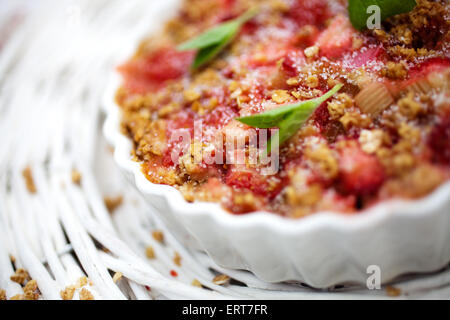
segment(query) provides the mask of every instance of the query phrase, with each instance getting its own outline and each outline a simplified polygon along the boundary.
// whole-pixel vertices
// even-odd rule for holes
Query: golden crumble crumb
[[[252,193],[248,192],[246,192],[244,193],[236,194],[234,197],[234,203],[239,206],[241,206],[247,208],[253,208],[255,205],[256,201],[255,197]]]
[[[322,176],[327,179],[332,179],[337,176],[339,171],[337,159],[335,158],[331,149],[325,143],[321,143],[317,145],[313,144],[308,145],[305,150],[305,155],[315,169],[319,171]]]
[[[60,295],[63,300],[72,300],[76,289],[75,286],[71,285],[69,286],[68,286],[63,290],[60,291]]]
[[[197,287],[202,288],[202,285],[199,280],[195,279],[193,279],[191,283],[191,285]]]
[[[393,297],[397,297],[401,295],[401,289],[391,286],[387,286],[386,288],[386,292],[388,296]]]
[[[404,63],[397,63],[390,61],[386,64],[386,68],[382,71],[383,76],[385,76],[391,79],[405,79],[408,73]]]
[[[26,167],[22,172],[22,174],[25,180],[26,186],[28,191],[33,194],[37,192],[37,191],[32,174],[31,168],[30,167]]]
[[[347,130],[352,126],[354,126],[364,128],[370,125],[371,121],[368,117],[357,112],[348,112],[343,116],[339,120],[346,130]]]
[[[94,300],[94,296],[93,295],[90,291],[85,288],[81,289],[79,296],[80,296],[80,300]]]
[[[40,293],[38,288],[36,280],[31,280],[30,279],[23,289],[24,293],[24,296],[25,300],[38,300],[39,298]]]
[[[419,114],[424,111],[421,104],[417,102],[414,100],[414,96],[412,92],[409,92],[407,96],[403,98],[398,101],[398,105],[401,113],[411,119],[415,118]]]
[[[319,79],[317,75],[311,75],[307,77],[306,81],[306,85],[311,88],[316,88],[319,84]]]
[[[26,282],[25,281],[29,280],[31,279],[27,271],[21,268],[20,268],[16,270],[15,274],[10,277],[11,280],[22,285]]]
[[[18,294],[10,298],[10,300],[24,300],[25,298],[23,294]]]
[[[372,154],[376,152],[381,146],[383,142],[383,138],[384,134],[382,130],[376,129],[374,130],[362,130],[359,138],[359,142],[363,151],[369,154]]]
[[[123,277],[123,274],[120,272],[116,272],[113,277],[113,282],[116,283]]]
[[[155,258],[155,254],[154,250],[152,246],[147,246],[145,252],[147,258],[149,259],[153,259]]]
[[[319,47],[317,46],[313,46],[306,48],[304,51],[305,56],[308,58],[312,58],[317,56],[319,52]]]
[[[353,50],[357,50],[361,48],[363,45],[364,44],[364,40],[359,36],[354,35],[352,38],[352,48]]]
[[[353,105],[353,100],[351,97],[344,93],[337,95],[336,99],[335,99],[328,103],[328,110],[330,114],[330,115],[334,120],[338,119],[345,114],[345,110],[351,108]]]
[[[9,256],[11,262],[13,263],[17,262],[16,261],[15,255],[14,257],[11,253]]]
[[[0,300],[7,300],[6,291],[4,289],[0,289]]]
[[[181,266],[181,261],[182,259],[178,252],[175,252],[173,260],[175,264],[175,265],[180,266]]]
[[[286,80],[286,84],[291,85],[289,86],[293,86],[299,84],[299,79],[292,77],[294,78],[290,78]]]
[[[123,196],[121,195],[114,197],[104,197],[104,203],[109,213],[112,213],[122,204],[123,200]]]
[[[71,176],[72,182],[77,185],[80,185],[81,183],[81,177],[82,179],[81,173],[77,170],[76,169],[72,169]]]
[[[88,283],[88,278],[85,276],[83,276],[79,278],[77,282],[77,288],[80,288],[87,285]]]
[[[287,187],[285,191],[288,203],[292,206],[310,207],[314,205],[319,202],[322,196],[322,189],[319,184],[314,184],[306,188],[296,188],[292,186]]]
[[[230,279],[230,277],[224,274],[220,274],[213,278],[212,282],[217,285],[224,285],[228,283]]]
[[[200,98],[201,94],[195,90],[191,89],[190,90],[186,90],[183,92],[184,96],[185,99],[189,102],[194,102],[196,100]]]
[[[158,116],[163,117],[169,115],[179,109],[179,104],[173,103],[169,103],[158,110]]]
[[[291,98],[290,94],[285,90],[274,90],[272,94],[272,100],[276,102],[277,103],[284,103],[290,100]]]
[[[420,130],[404,122],[402,122],[398,130],[399,135],[404,139],[408,141],[413,145],[417,145],[420,142],[421,138],[421,134]]]
[[[157,241],[161,243],[165,242],[164,241],[164,235],[162,231],[160,230],[154,230],[152,233],[152,237]]]

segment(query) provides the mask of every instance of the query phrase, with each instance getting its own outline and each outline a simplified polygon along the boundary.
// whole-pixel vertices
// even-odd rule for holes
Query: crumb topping
[[[187,201],[215,201],[236,215],[263,209],[296,219],[325,209],[353,215],[381,201],[395,197],[416,198],[426,195],[450,178],[450,135],[450,101],[449,3],[443,0],[417,0],[417,6],[410,12],[392,17],[383,22],[380,29],[356,31],[348,20],[346,1],[308,0],[218,1],[186,0],[177,16],[169,21],[162,33],[143,41],[130,61],[119,67],[124,79],[123,86],[116,92],[116,99],[122,110],[121,131],[134,142],[133,159],[141,163],[143,171],[150,182],[171,185],[179,189]],[[237,154],[251,155],[253,151],[249,145],[249,127],[238,122],[235,118],[259,113],[321,96],[339,83],[344,84],[339,93],[320,106],[298,132],[281,146],[278,172],[270,177],[264,175],[260,164],[208,163],[204,157],[205,152],[227,155],[227,139],[243,138],[244,143]],[[237,17],[254,5],[260,6],[259,14],[245,24],[229,46],[207,65],[195,71],[190,67],[196,52],[176,50],[177,45],[220,23]],[[194,123],[202,122],[201,138],[195,138],[185,146],[186,152],[181,154],[182,145],[173,134],[182,129],[194,137]],[[224,137],[223,145],[216,145],[212,139],[217,135]],[[179,153],[178,164],[173,161],[172,155]],[[153,238],[163,242],[162,233]]]

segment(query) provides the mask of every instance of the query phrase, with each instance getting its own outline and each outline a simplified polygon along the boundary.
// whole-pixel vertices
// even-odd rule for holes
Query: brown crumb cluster
[[[147,246],[145,252],[147,258],[149,259],[153,259],[155,258],[155,254],[154,250],[152,246]]]
[[[38,300],[40,295],[40,290],[39,292],[38,286],[36,280],[29,280],[23,289],[24,293],[24,299],[27,300]]]
[[[164,241],[164,233],[160,230],[155,230],[153,231],[152,232],[152,237],[157,241],[161,243],[165,242]]]
[[[10,300],[38,300],[41,294],[38,287],[36,280],[31,279],[28,273],[25,269],[17,269],[14,275],[10,277],[11,280],[21,285],[22,286],[23,294],[18,294],[10,298]],[[0,289],[0,300],[7,300],[6,291]]]
[[[386,289],[386,294],[391,297],[397,297],[401,295],[402,293],[401,289],[391,286],[387,286]]]
[[[442,49],[448,46],[450,37],[449,30],[450,24],[448,18],[450,11],[447,0],[439,0],[435,1],[429,0],[417,0],[417,5],[411,12],[391,17],[384,25],[384,30],[375,30],[375,34],[387,47],[389,52],[393,57],[413,61],[416,59],[431,56],[439,56]],[[443,33],[444,39],[440,38]]]
[[[230,277],[224,274],[220,274],[220,275],[215,276],[212,281],[214,284],[219,285],[224,285],[229,283],[230,279]]]
[[[123,86],[116,92],[116,100],[123,112],[121,129],[134,143],[132,154],[134,160],[140,162],[147,179],[153,183],[170,185],[179,189],[187,201],[203,201],[220,202],[227,210],[238,214],[264,210],[297,219],[319,211],[335,211],[354,214],[381,201],[395,197],[418,198],[428,194],[450,178],[450,156],[441,150],[448,149],[450,61],[450,14],[448,0],[418,0],[414,11],[385,19],[381,29],[358,32],[352,27],[347,15],[347,1],[337,1],[331,6],[324,0],[313,10],[300,0],[235,1],[225,7],[223,1],[185,0],[179,14],[167,24],[163,32],[142,42],[135,55],[120,69],[124,77]],[[227,155],[227,141],[244,137],[244,147],[236,152],[250,158],[252,152],[248,135],[252,128],[239,122],[235,118],[272,110],[287,104],[318,98],[338,83],[343,85],[338,94],[319,107],[295,134],[280,147],[280,171],[269,177],[262,174],[262,166],[246,160],[243,164],[207,163],[203,156],[208,152]],[[189,67],[194,53],[176,51],[178,45],[218,23],[238,16],[254,4],[260,6],[260,12],[245,25],[238,36],[211,62],[195,70]],[[185,147],[171,135],[178,130],[193,131],[194,123],[202,122],[201,137],[193,139]],[[223,146],[218,147],[212,139],[217,136],[223,138]],[[157,231],[152,234],[158,242],[163,242],[163,234]],[[171,157],[177,152],[179,157],[177,162]]]
[[[11,281],[13,281],[17,283],[22,285],[26,283],[25,282],[31,279],[28,273],[25,269],[20,268],[16,270],[15,274],[10,277]]]
[[[93,286],[93,282],[91,280],[84,276],[82,276],[77,280],[76,284],[67,286],[62,290],[60,291],[60,295],[63,300],[72,300],[75,294],[79,289],[79,296],[80,300],[94,300],[94,297],[92,293],[87,289],[86,288],[87,285]]]
[[[123,202],[123,196],[121,195],[114,197],[108,197],[110,196],[104,197],[104,203],[109,213],[113,213]]]
[[[76,287],[72,285],[69,285],[71,286],[67,286],[64,290],[63,289],[60,293],[61,298],[64,300],[72,300],[75,292],[76,291]]]
[[[6,291],[2,289],[0,289],[0,300],[7,300]]]
[[[26,167],[22,172],[23,177],[25,180],[26,186],[28,191],[33,194],[37,192],[36,186],[32,175],[32,171],[30,167]]]
[[[79,185],[81,184],[82,176],[80,172],[78,170],[74,169],[73,169],[71,173],[71,178],[73,183],[77,185]]]
[[[80,298],[80,300],[95,300],[93,295],[90,291],[85,288],[82,288],[79,294]]]

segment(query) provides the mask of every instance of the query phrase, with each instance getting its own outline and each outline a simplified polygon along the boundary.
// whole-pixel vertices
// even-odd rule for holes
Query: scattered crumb
[[[199,280],[195,279],[193,279],[193,282],[192,280],[191,285],[197,287],[202,288],[202,285]]]
[[[25,300],[38,300],[40,295],[40,292],[38,288],[36,280],[30,280],[25,286],[23,289],[24,292],[24,296]]]
[[[22,294],[18,294],[10,298],[10,300],[24,300],[24,295]]]
[[[306,80],[306,85],[310,88],[316,88],[319,84],[319,77],[318,79],[317,75],[310,75]]]
[[[145,254],[146,252],[146,257],[149,259],[154,259],[155,257],[155,255],[154,250],[152,246],[148,246],[146,249]]]
[[[84,277],[80,277],[77,282],[77,288],[80,288],[87,285],[88,284],[88,280],[87,277],[83,276]]]
[[[123,274],[120,272],[116,272],[113,277],[113,282],[116,283],[123,277]]]
[[[178,252],[175,252],[173,260],[174,262],[177,266],[181,266],[181,259],[182,259]]]
[[[83,288],[80,292],[79,297],[80,295],[80,300],[95,300],[94,297],[90,291],[85,288]]]
[[[386,288],[386,292],[388,296],[393,297],[397,297],[401,295],[401,289],[391,286],[387,286]]]
[[[276,90],[272,93],[271,97],[273,101],[280,104],[290,100],[291,98],[287,90]]]
[[[397,63],[390,61],[386,64],[386,68],[382,71],[382,75],[392,79],[403,79],[407,77],[408,72],[404,64],[402,63]]]
[[[72,300],[76,289],[75,286],[71,285],[69,286],[67,286],[64,290],[60,291],[61,298],[64,300]]]
[[[214,284],[219,285],[224,285],[228,283],[230,279],[230,277],[224,274],[222,274],[217,276],[212,280]]]
[[[317,56],[319,52],[319,47],[317,46],[313,46],[306,48],[304,51],[305,56],[309,58],[311,58]]]
[[[123,197],[124,196],[120,195],[116,197],[104,197],[104,202],[106,207],[109,212],[109,213],[113,213],[122,203],[123,201]]]
[[[9,256],[11,262],[13,263],[17,262],[16,261],[15,255],[14,257],[11,253]]]
[[[30,167],[26,167],[22,172],[22,174],[25,180],[26,186],[29,192],[33,194],[37,192],[37,190],[32,176],[32,172]]]
[[[82,178],[81,174],[78,170],[74,169],[73,169],[71,173],[71,178],[73,183],[77,185],[79,185],[81,184],[81,180]]]
[[[31,280],[27,271],[21,268],[20,268],[16,270],[15,274],[10,277],[11,280],[22,285],[27,280]]]
[[[152,232],[152,237],[157,241],[161,243],[163,243],[164,239],[164,235],[162,231],[158,230],[156,230]]]
[[[2,289],[0,289],[0,300],[7,300],[6,293],[6,291]]]

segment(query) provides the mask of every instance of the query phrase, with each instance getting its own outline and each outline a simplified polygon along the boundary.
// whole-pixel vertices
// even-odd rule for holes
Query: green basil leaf
[[[416,0],[349,0],[348,8],[350,20],[352,24],[355,28],[359,30],[363,30],[367,28],[367,21],[371,14],[367,14],[367,8],[372,5],[377,5],[380,9],[381,20],[385,20],[389,17],[399,14],[408,12],[412,10],[416,5]]]
[[[267,146],[267,152],[269,152],[272,144],[273,139],[279,139],[279,146],[296,133],[315,110],[319,106],[342,88],[343,84],[338,84],[329,91],[323,95],[321,97],[284,106],[258,114],[236,118],[239,121],[252,127],[265,129],[277,127],[279,128],[277,134],[273,135]]]
[[[203,49],[219,44],[228,39],[232,36],[236,34],[240,27],[240,23],[234,20],[229,22],[222,24],[212,28],[196,37],[183,43],[176,48],[181,51],[199,49]]]
[[[197,54],[192,65],[193,69],[200,67],[214,58],[230,43],[239,32],[243,24],[253,17],[257,12],[257,8],[252,8],[239,17],[235,19],[216,26],[208,30],[196,37],[181,44],[176,48],[180,51],[191,50],[198,50]]]
[[[313,110],[319,105],[335,94],[342,86],[342,84],[338,84],[332,89],[321,97],[310,100],[298,102],[293,104],[285,105],[278,108],[267,111],[262,113],[236,118],[236,120],[253,127],[262,128],[266,129],[269,128],[277,127],[279,123],[290,115],[293,111],[300,110],[305,111],[309,110]]]
[[[192,64],[192,68],[194,69],[198,68],[214,58],[222,51],[224,47],[228,45],[232,40],[234,38],[234,34],[231,34],[230,36],[219,43],[205,48],[200,49],[197,53],[193,63]]]

